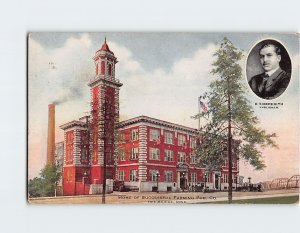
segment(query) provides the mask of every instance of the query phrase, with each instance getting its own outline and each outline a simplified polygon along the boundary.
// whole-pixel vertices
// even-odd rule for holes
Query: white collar
[[[267,74],[269,77],[273,74],[279,69],[280,69],[280,67],[276,67],[278,68],[271,70],[267,72],[264,73]]]

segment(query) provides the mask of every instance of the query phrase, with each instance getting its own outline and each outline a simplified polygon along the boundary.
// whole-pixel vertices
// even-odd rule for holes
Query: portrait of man
[[[248,80],[249,85],[252,90],[258,97],[271,100],[276,98],[280,96],[286,89],[290,81],[291,76],[290,72],[291,68],[291,64],[290,59],[286,51],[282,45],[276,41],[272,40],[263,41],[256,46],[259,57],[259,63],[258,63],[261,67],[261,71],[263,71],[258,74],[253,76]],[[247,69],[248,67],[249,60],[247,63]]]

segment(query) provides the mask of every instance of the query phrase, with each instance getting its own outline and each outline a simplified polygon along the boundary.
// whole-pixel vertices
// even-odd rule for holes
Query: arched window
[[[102,61],[101,64],[101,74],[105,74],[105,61]]]
[[[112,73],[112,65],[110,63],[108,66],[108,74],[111,75]]]

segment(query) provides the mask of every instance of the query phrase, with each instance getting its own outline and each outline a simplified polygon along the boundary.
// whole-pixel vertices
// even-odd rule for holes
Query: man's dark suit
[[[273,99],[279,96],[284,92],[288,85],[290,81],[290,74],[284,71],[280,68],[268,78],[265,73],[260,74],[253,77],[250,79],[249,84],[253,92],[258,96],[264,99]],[[266,80],[268,81],[264,81],[264,79]]]

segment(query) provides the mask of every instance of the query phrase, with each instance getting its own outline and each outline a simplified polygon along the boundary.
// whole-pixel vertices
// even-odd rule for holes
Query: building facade
[[[221,170],[215,171],[207,171],[199,165],[199,161],[194,152],[199,136],[199,131],[195,129],[145,116],[141,116],[121,122],[118,126],[120,137],[118,145],[118,152],[116,172],[116,180],[124,181],[126,187],[143,191],[152,191],[157,190],[158,185],[158,191],[190,191],[195,190],[195,186],[206,186],[213,190],[223,190],[228,188],[228,164],[226,159]],[[235,183],[238,176],[238,161],[233,161],[233,179]]]
[[[89,115],[59,126],[64,132],[63,151],[64,149],[62,183],[63,195],[97,194],[103,192],[112,192],[112,181],[122,181],[128,189],[143,191],[179,191],[194,190],[195,186],[201,185],[216,190],[228,188],[228,164],[225,163],[220,171],[205,171],[204,167],[200,167],[197,158],[193,152],[195,147],[199,132],[195,129],[153,118],[142,116],[119,122],[119,90],[122,85],[115,75],[115,67],[117,59],[109,48],[105,40],[102,46],[95,54],[93,58],[95,65],[95,76],[89,82],[91,97],[90,107],[91,111]],[[233,161],[233,178],[237,181],[238,171],[238,161]],[[104,191],[101,187],[108,187]]]
[[[55,163],[57,167],[57,171],[61,174],[63,173],[63,169],[64,153],[64,141],[60,141],[62,142],[55,143],[55,153],[54,155],[55,159]],[[62,186],[62,180],[61,178],[58,184],[60,186]]]

